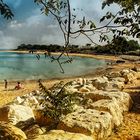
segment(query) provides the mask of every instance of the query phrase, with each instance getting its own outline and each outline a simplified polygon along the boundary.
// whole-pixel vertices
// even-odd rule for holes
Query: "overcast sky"
[[[7,20],[0,17],[0,49],[11,48],[15,48],[22,43],[27,44],[63,44],[63,37],[60,31],[59,30],[58,26],[54,20],[42,14],[41,13],[39,6],[37,6],[33,1],[35,0],[4,0],[10,7],[15,15],[13,19],[7,21]],[[101,7],[102,0],[70,0],[71,6],[74,8],[80,8],[84,10],[82,11],[81,11],[79,16],[86,16],[86,18],[92,19],[99,26],[98,22],[99,20],[106,11],[113,10],[115,13],[118,9],[118,5],[109,6],[111,7],[106,7],[105,10],[102,10]],[[90,43],[88,39],[87,39],[83,37],[78,39],[71,41],[72,44],[78,44],[82,45],[83,44]],[[95,35],[94,39],[97,40]]]

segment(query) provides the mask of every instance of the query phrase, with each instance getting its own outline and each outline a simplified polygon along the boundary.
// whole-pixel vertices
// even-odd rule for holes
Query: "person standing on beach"
[[[5,90],[7,90],[8,86],[8,81],[6,80],[4,80],[5,84]]]

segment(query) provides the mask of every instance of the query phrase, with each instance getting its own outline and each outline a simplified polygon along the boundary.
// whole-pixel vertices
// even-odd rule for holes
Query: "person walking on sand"
[[[4,83],[5,81],[5,90],[7,90],[8,86],[8,82],[5,78]]]

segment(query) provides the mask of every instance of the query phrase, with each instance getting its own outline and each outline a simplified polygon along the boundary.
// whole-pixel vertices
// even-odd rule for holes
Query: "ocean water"
[[[41,55],[40,60],[37,59],[35,54],[24,54],[12,52],[0,52],[0,80],[5,80],[3,79],[12,80],[31,80],[44,79],[61,78],[75,76],[79,76],[90,72],[94,70],[99,67],[106,65],[106,62],[103,60],[98,60],[91,58],[73,57],[73,61],[74,62],[66,64],[68,63],[62,65],[65,71],[65,73],[64,74],[60,72],[60,68],[57,62],[51,62],[51,61],[48,56],[46,59],[43,54]],[[63,56],[62,61],[66,60],[65,56],[64,58]]]

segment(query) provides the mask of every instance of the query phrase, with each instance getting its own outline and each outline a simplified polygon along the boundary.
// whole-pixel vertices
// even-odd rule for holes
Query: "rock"
[[[85,85],[86,83],[86,79],[82,78],[78,78],[77,81],[78,84],[81,85]]]
[[[113,100],[108,100],[102,99],[104,100],[100,100],[93,103],[88,106],[89,109],[94,109],[100,111],[105,111],[109,112],[112,116],[113,118],[113,122],[115,125],[116,126],[122,125],[121,124],[123,120],[122,111],[121,113],[120,108],[116,101],[116,100],[111,99]]]
[[[98,77],[93,79],[92,82],[93,86],[94,86],[99,90],[106,90],[109,85],[109,82],[107,77],[103,76],[104,77]]]
[[[135,65],[131,70],[135,71],[136,72],[140,72],[140,67]]]
[[[140,72],[137,72],[135,75],[138,80],[140,79]]]
[[[31,95],[34,93],[31,93],[20,97],[19,96],[14,99],[10,104],[12,105],[13,104],[27,106],[31,107],[32,109],[37,107],[39,104],[39,103],[35,96]]]
[[[92,99],[94,102],[102,99],[110,99],[108,100],[116,99],[117,102],[120,108],[120,109],[122,112],[127,111],[132,107],[132,103],[133,103],[131,98],[129,94],[124,92],[118,91],[94,91],[96,92],[91,92],[86,94],[85,96],[88,98]]]
[[[19,105],[9,105],[5,106],[1,108],[0,109],[0,121],[4,121],[12,123],[14,125],[21,121],[25,121],[29,119],[34,118],[34,115],[32,109],[30,107]]]
[[[35,139],[33,140],[94,140],[92,137],[84,135],[85,134],[76,133],[72,133],[61,130],[52,130],[46,134],[42,135],[40,135]]]
[[[81,92],[90,92],[90,90],[89,89],[85,87],[82,87],[78,90]]]
[[[124,69],[121,71],[120,72],[122,76],[126,75],[130,73],[130,70],[126,69]]]
[[[107,91],[110,90],[110,91],[115,90],[122,90],[124,87],[124,82],[115,81],[111,81],[110,83],[109,81],[109,86],[107,90]]]
[[[11,124],[3,122],[0,122],[0,140],[26,140],[27,138],[24,132],[18,128],[14,126]]]
[[[125,63],[125,61],[123,60],[116,60],[117,65],[118,64],[121,63]]]
[[[34,139],[38,136],[43,134],[43,132],[39,125],[35,124],[36,125],[33,125],[29,127],[24,131],[28,138],[29,139]]]
[[[83,85],[79,85],[78,83],[72,84],[72,85],[65,88],[65,89],[71,93],[78,92],[76,91],[83,92],[88,92],[96,90],[96,89],[92,84],[92,80],[91,83],[87,82],[87,83]],[[89,81],[88,79],[87,81]],[[86,80],[86,79],[85,78],[85,80]]]
[[[80,133],[90,136],[94,139],[92,140],[105,139],[110,135],[111,135],[112,129],[114,126],[112,122],[112,117],[109,112],[100,111],[89,109],[82,109],[80,110],[76,110],[78,111],[69,114],[63,117],[62,118],[60,122],[57,127],[57,129],[67,131],[69,132]]]
[[[18,122],[15,126],[19,128],[24,131],[31,126],[33,126],[35,124],[35,120],[32,118],[25,121],[22,121]]]
[[[121,77],[121,73],[119,72],[110,72],[107,76],[108,78],[112,78]]]
[[[115,77],[111,79],[111,81],[116,82],[123,82],[124,83],[125,82],[125,78],[121,77]]]
[[[43,111],[39,110],[34,110],[35,122],[36,120],[37,124],[39,124],[41,126],[48,126],[48,127],[52,125],[54,123],[54,119],[49,117],[46,115],[44,115]]]
[[[28,96],[30,97],[27,97],[21,105],[23,105],[31,107],[32,109],[36,108],[39,104],[38,100],[33,96]]]
[[[24,99],[18,96],[17,96],[12,103],[16,103],[14,104],[19,105],[24,101]]]
[[[126,83],[132,83],[137,79],[135,75],[133,73],[129,73],[125,75],[124,74],[125,82]]]

